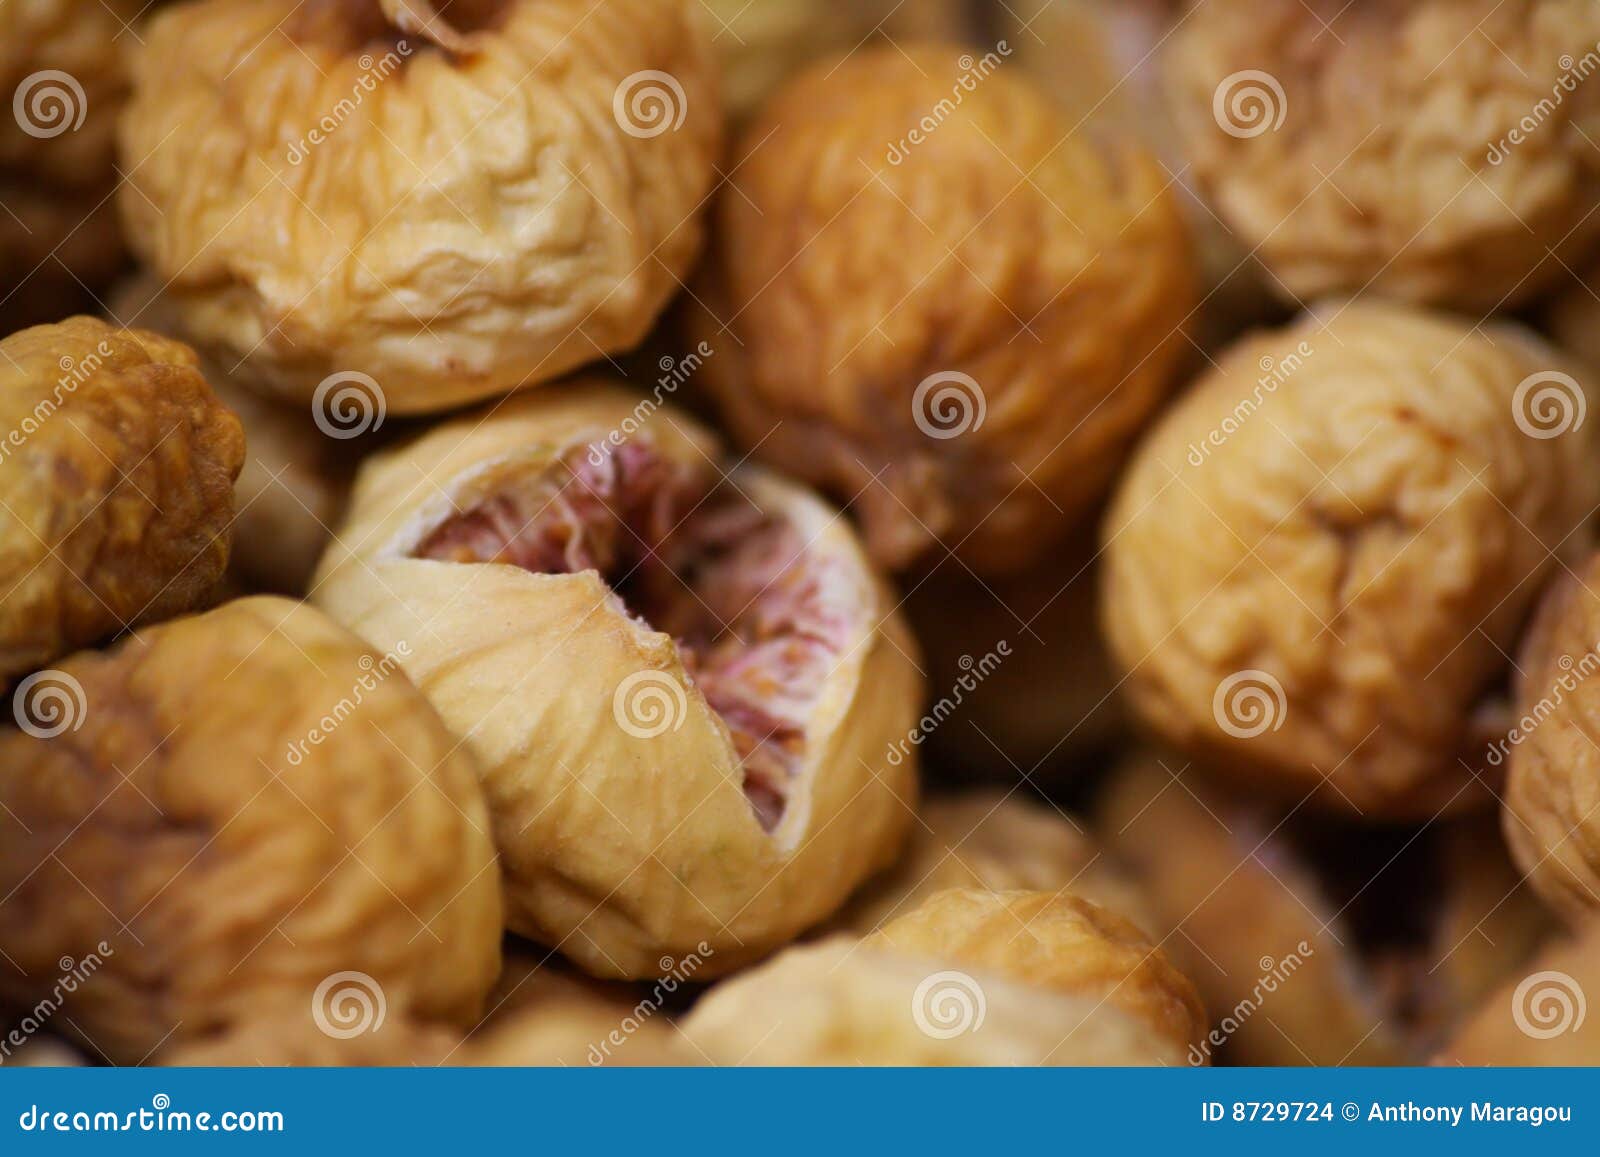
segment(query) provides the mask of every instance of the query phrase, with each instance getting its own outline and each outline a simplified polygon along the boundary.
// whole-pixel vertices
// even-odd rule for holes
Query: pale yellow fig
[[[1319,806],[1375,818],[1422,818],[1487,802],[1485,743],[1503,706],[1509,656],[1545,577],[1588,552],[1600,484],[1589,384],[1584,369],[1519,325],[1465,319],[1368,298],[1323,303],[1283,329],[1256,331],[1235,342],[1157,424],[1135,453],[1103,523],[1102,622],[1133,707],[1161,736],[1225,774],[1291,803],[1311,796]]]
[[[1197,1055],[1253,1065],[1360,1065],[1421,1063],[1496,985],[1523,965],[1551,929],[1552,921],[1520,879],[1486,815],[1438,822],[1420,831],[1335,825],[1325,817],[1286,816],[1244,795],[1225,792],[1167,753],[1143,753],[1118,768],[1101,802],[1099,833],[1125,859],[1161,923],[1154,932],[1202,992],[1212,1020]]]
[[[1600,986],[1600,923],[1591,923],[1583,932],[1551,942],[1538,956],[1507,977],[1497,989],[1482,1000],[1471,1019],[1432,1060],[1439,1065],[1543,1067],[1570,1066],[1600,1067],[1600,1019],[1592,1005]]]
[[[134,59],[134,96],[120,129],[128,179],[119,201],[135,251],[166,281],[187,338],[262,389],[318,405],[354,374],[376,384],[389,411],[425,413],[552,379],[587,361],[637,345],[686,275],[701,243],[700,210],[712,187],[722,128],[713,53],[695,0],[460,0],[437,11],[422,0],[206,0],[157,12]]]
[[[831,914],[866,876],[888,864],[913,817],[914,761],[892,757],[913,724],[921,689],[912,641],[847,522],[802,488],[748,465],[726,472],[714,437],[687,417],[593,379],[514,400],[436,428],[411,444],[370,458],[360,471],[347,518],[319,569],[313,599],[380,648],[407,643],[406,669],[482,762],[506,881],[511,929],[559,949],[595,975],[647,978],[690,951],[704,959],[703,976],[725,972],[768,952]]]
[[[777,1066],[1176,1066],[1184,1063],[1184,1048],[1139,1018],[1101,998],[1037,988],[993,970],[961,967],[838,936],[805,946],[789,948],[765,964],[716,985],[693,1009],[681,1026],[689,1044],[718,1064]]]

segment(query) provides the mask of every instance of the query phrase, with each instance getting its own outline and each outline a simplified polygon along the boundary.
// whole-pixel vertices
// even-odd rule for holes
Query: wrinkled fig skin
[[[83,689],[73,726],[46,740],[14,729],[0,736],[0,946],[12,963],[0,978],[0,1004],[29,1009],[58,983],[62,959],[100,958],[98,969],[64,1003],[59,1023],[75,1027],[93,1055],[124,1063],[240,1022],[274,999],[308,1010],[319,984],[336,972],[358,970],[382,988],[389,1011],[471,1026],[498,972],[503,915],[488,818],[471,759],[387,655],[379,658],[317,610],[281,599],[257,598],[140,631],[109,652],[78,654],[60,666]]]
[[[1125,472],[1103,528],[1104,627],[1137,712],[1170,742],[1269,793],[1374,817],[1421,817],[1482,801],[1483,728],[1510,653],[1545,574],[1586,554],[1600,483],[1592,420],[1559,433],[1545,388],[1576,411],[1585,373],[1516,325],[1479,325],[1391,305],[1331,302],[1284,329],[1241,339],[1161,420]],[[1549,371],[1572,379],[1517,396],[1522,382]]]
[[[789,948],[768,961],[714,987],[683,1021],[683,1032],[696,1050],[718,1065],[798,1066],[1174,1066],[1184,1064],[1182,1047],[1109,1001],[1029,986],[1001,973],[975,968],[941,978],[934,975],[953,966],[840,936],[809,945]],[[984,1007],[981,1025],[973,1014],[980,993]]]
[[[786,574],[826,577],[838,657],[802,687],[805,727],[780,819],[770,831],[758,821],[728,726],[709,702],[673,636],[630,613],[606,580],[622,578],[624,598],[641,598],[645,571],[680,594],[693,574],[662,569],[663,550],[619,577],[591,568],[544,574],[507,562],[417,555],[440,527],[505,495],[540,493],[534,484],[562,462],[584,461],[633,418],[637,397],[603,382],[592,380],[536,392],[438,427],[411,444],[376,455],[362,466],[345,522],[319,569],[312,598],[380,649],[411,639],[405,669],[481,759],[504,870],[510,929],[559,950],[595,976],[655,977],[661,957],[700,951],[707,979],[759,958],[833,913],[862,881],[891,862],[913,818],[916,794],[914,758],[890,763],[890,745],[910,733],[922,695],[914,641],[894,610],[895,598],[868,564],[847,522],[806,492],[763,471],[742,467],[725,494],[743,493],[770,515],[788,520],[805,546]],[[661,409],[616,451],[618,462],[641,450],[667,470],[717,484],[720,451],[710,433],[683,414]],[[662,714],[629,727],[630,681],[641,678]],[[543,510],[564,511],[585,505],[585,486],[573,480],[543,502]],[[683,518],[659,489],[646,495],[673,523]],[[736,623],[725,641],[752,641]],[[533,527],[539,512],[514,519]]]
[[[925,801],[906,848],[893,866],[862,889],[831,926],[865,936],[897,917],[909,914],[935,893],[954,888],[1072,892],[1134,923],[1148,934],[1158,926],[1140,891],[1124,872],[1075,821],[1054,807],[1029,800],[1016,789],[980,789]]]
[[[427,20],[427,34],[400,32],[395,0],[205,0],[156,13],[134,62],[135,95],[121,126],[129,180],[120,203],[133,247],[169,285],[188,339],[267,389],[304,403],[329,374],[359,370],[378,381],[391,413],[431,412],[555,378],[585,362],[639,343],[701,247],[700,209],[712,186],[722,127],[713,56],[696,0],[521,0],[455,5]],[[644,72],[668,73],[683,94],[641,77]]]
[[[1117,770],[1100,803],[1098,835],[1123,858],[1161,923],[1153,931],[1202,992],[1216,1034],[1202,1046],[1203,1055],[1250,1066],[1419,1064],[1496,985],[1527,961],[1552,924],[1495,841],[1488,815],[1431,825],[1420,835],[1404,832],[1389,841],[1399,847],[1358,859],[1350,849],[1377,840],[1370,827],[1329,838],[1337,868],[1346,868],[1351,880],[1332,879],[1327,865],[1313,862],[1284,818],[1250,798],[1225,792],[1164,752],[1133,757]]]
[[[1028,986],[1111,1003],[1184,1050],[1199,1043],[1207,1027],[1206,1011],[1194,986],[1131,922],[1070,892],[1004,891],[953,889],[935,894],[913,911],[888,923],[863,943],[915,956],[993,971]]]
[[[1273,272],[1272,284],[1297,302],[1330,292],[1359,292],[1485,311],[1519,303],[1540,292],[1593,243],[1600,220],[1590,212],[1600,190],[1600,158],[1591,143],[1600,131],[1600,89],[1579,80],[1571,67],[1600,42],[1600,8],[1586,0],[1201,0],[1188,11],[1168,45],[1166,68],[1171,108],[1180,125],[1197,181],[1218,213]]]
[[[92,318],[80,317],[24,330],[0,341],[0,588],[5,592],[0,624],[0,685],[11,681],[79,647],[100,641],[132,624],[170,617],[204,604],[228,564],[234,487],[245,452],[240,422],[215,398],[188,347],[145,331],[116,329]]]
[[[114,127],[129,90],[121,50],[132,34],[124,30],[146,9],[140,0],[10,0],[0,6],[0,90],[10,99],[0,120],[0,333],[58,318],[92,304],[85,287],[98,287],[119,268],[125,253],[110,198],[115,180]],[[67,73],[83,94],[81,99],[59,79],[37,75],[52,72]],[[12,115],[20,99],[22,116]]]
[[[1600,751],[1595,750],[1595,703],[1600,700],[1600,681],[1594,680],[1600,646],[1600,556],[1595,556],[1573,573],[1555,578],[1524,641],[1513,713],[1515,732],[1499,737],[1509,750],[1503,828],[1516,860],[1540,895],[1574,925],[1600,913]]]
[[[896,570],[945,546],[982,575],[1012,571],[1043,555],[1102,494],[1134,435],[1165,394],[1187,343],[1181,331],[1195,303],[1191,256],[1180,212],[1160,165],[1141,151],[1104,151],[1079,138],[1046,97],[1002,65],[964,92],[957,47],[863,49],[836,66],[818,65],[782,89],[748,128],[717,211],[718,229],[690,323],[715,351],[699,374],[740,443],[857,509],[873,558]],[[951,106],[951,91],[962,94],[949,116],[920,143],[900,145],[934,107]],[[922,385],[937,374],[967,375],[982,395],[960,380]]]

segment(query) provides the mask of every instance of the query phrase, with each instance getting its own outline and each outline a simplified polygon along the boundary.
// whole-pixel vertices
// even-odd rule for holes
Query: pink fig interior
[[[712,470],[668,458],[637,437],[614,448],[601,443],[575,448],[538,475],[499,490],[437,526],[416,548],[414,556],[447,561],[504,563],[537,573],[564,574],[595,570],[637,618],[675,639],[690,679],[725,723],[742,764],[746,797],[765,831],[777,827],[806,751],[807,728],[820,688],[846,648],[848,617],[828,595],[828,564],[782,513],[758,509],[733,483],[721,481]]]

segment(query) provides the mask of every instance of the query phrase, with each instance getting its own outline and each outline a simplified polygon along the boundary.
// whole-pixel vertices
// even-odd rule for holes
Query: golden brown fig
[[[5,592],[0,624],[0,685],[124,628],[191,610],[208,600],[228,561],[235,479],[245,453],[239,421],[218,402],[187,347],[149,332],[114,328],[92,318],[80,317],[29,329],[0,340],[0,588]]]
[[[1600,135],[1600,89],[1582,80],[1600,65],[1600,7],[1578,0],[1207,0],[1189,8],[1168,45],[1166,65],[1173,114],[1179,122],[1198,182],[1221,216],[1272,271],[1274,286],[1297,301],[1332,292],[1374,291],[1388,297],[1489,310],[1527,299],[1562,273],[1563,263],[1592,247],[1600,221],[1590,210],[1600,192],[1600,156],[1590,143]]]
[[[155,1048],[241,1023],[272,1000],[299,1006],[334,1036],[389,1011],[469,1025],[474,1023],[499,966],[502,907],[487,814],[471,759],[401,672],[395,654],[377,656],[319,611],[283,599],[257,598],[140,631],[108,653],[79,653],[33,692],[57,695],[49,727],[30,720],[0,738],[0,949],[12,963],[0,977],[0,1003],[27,1008],[58,988],[62,961],[99,957],[93,977],[62,999],[59,1024],[117,1063],[137,1062]]]
[[[1141,893],[1122,870],[1070,816],[1048,805],[1032,802],[1016,790],[980,789],[925,801],[912,828],[909,845],[893,867],[867,884],[832,926],[865,936],[900,915],[909,914],[935,893],[954,888],[1006,891],[1072,892],[1128,920],[1150,935],[1159,925]]]
[[[129,180],[120,202],[134,248],[169,285],[188,338],[263,388],[322,405],[334,383],[360,374],[396,413],[431,411],[555,378],[578,365],[638,343],[678,286],[701,246],[700,207],[712,187],[722,128],[712,53],[692,0],[458,0],[438,14],[423,0],[207,0],[158,12],[134,61],[135,95],[121,126]]]
[[[763,470],[742,466],[725,476],[714,437],[687,418],[593,379],[523,397],[436,428],[411,444],[373,457],[362,467],[347,518],[319,571],[314,599],[382,650],[410,643],[405,668],[482,760],[507,886],[511,929],[559,949],[597,976],[653,977],[660,957],[699,951],[711,976],[759,957],[830,915],[863,879],[890,861],[913,817],[915,760],[891,760],[891,745],[909,734],[920,695],[914,644],[846,522],[807,492]]]
[[[1521,883],[1485,816],[1417,830],[1352,829],[1275,813],[1246,798],[1225,793],[1166,755],[1143,755],[1118,770],[1101,805],[1101,835],[1131,865],[1138,883],[1161,918],[1160,941],[1198,986],[1214,1021],[1192,1062],[1210,1060],[1220,1051],[1236,1063],[1266,1065],[1419,1063],[1490,990],[1524,962],[1550,928],[1549,918]]]
[[[93,292],[116,272],[125,253],[111,198],[116,183],[114,128],[129,88],[121,48],[136,35],[129,28],[147,6],[137,0],[30,0],[0,4],[0,92],[9,97],[8,115],[0,117],[0,334],[31,324],[53,321],[91,305]]]
[[[1524,643],[1518,667],[1512,726],[1489,745],[1488,762],[1509,767],[1505,796],[1504,829],[1516,861],[1540,895],[1572,924],[1594,918],[1600,911],[1600,751],[1595,750],[1593,720],[1600,693],[1600,651],[1600,556],[1591,557],[1574,572],[1559,574],[1545,596]]]
[[[253,1017],[215,1034],[178,1043],[157,1053],[156,1062],[165,1067],[435,1067],[460,1061],[464,1052],[460,1034],[444,1026],[419,1024],[400,1015],[386,1015],[380,1023],[370,1024],[351,1035],[332,1035],[316,1022],[303,1003],[258,1008]]]
[[[682,1024],[687,1041],[717,1064],[868,1066],[1173,1066],[1183,1064],[1183,1046],[1108,1000],[1034,987],[1002,973],[975,968],[968,971],[840,936],[802,947],[789,948],[766,963],[716,986],[698,1003]]]
[[[1375,301],[1326,304],[1284,329],[1243,338],[1166,414],[1135,455],[1106,518],[1103,582],[1107,636],[1137,710],[1164,737],[1226,772],[1294,802],[1314,792],[1319,804],[1379,817],[1425,816],[1482,801],[1487,792],[1475,776],[1509,652],[1544,575],[1589,549],[1591,513],[1600,499],[1600,469],[1583,372],[1519,326],[1465,321]]]
[[[858,51],[838,66],[818,65],[784,88],[747,129],[718,212],[718,228],[692,324],[715,351],[701,375],[740,442],[856,508],[874,558],[899,569],[944,545],[980,574],[1001,573],[1041,557],[1102,494],[1136,432],[1166,392],[1186,344],[1181,330],[1194,304],[1191,258],[1182,219],[1159,165],[1140,150],[1101,150],[1077,137],[1048,99],[991,53],[976,61],[953,47],[891,47]]]
[[[1069,892],[1005,891],[954,889],[936,893],[915,910],[890,922],[863,942],[869,946],[884,946],[906,954],[989,970],[1030,986],[1113,1004],[1180,1048],[1198,1045],[1206,1029],[1206,1012],[1192,983],[1129,921]]]
[[[246,455],[234,487],[235,507],[233,545],[228,572],[244,589],[302,595],[343,510],[356,465],[386,428],[372,398],[357,390],[346,397],[347,405],[333,405],[312,415],[238,384],[226,366],[201,355],[199,368],[221,401],[239,418],[246,435]],[[181,329],[174,309],[152,278],[136,276],[114,291],[108,312],[120,323],[174,335]]]
[[[1598,922],[1576,937],[1555,941],[1484,1000],[1475,1016],[1434,1059],[1434,1064],[1509,1066],[1600,1066],[1600,1019],[1588,1005],[1600,990],[1600,926]]]

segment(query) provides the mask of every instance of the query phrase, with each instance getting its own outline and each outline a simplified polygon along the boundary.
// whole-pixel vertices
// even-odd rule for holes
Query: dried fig
[[[700,374],[740,442],[857,508],[874,558],[904,568],[943,544],[983,575],[1014,570],[1041,556],[1103,492],[1135,433],[1167,391],[1185,344],[1181,329],[1194,304],[1191,259],[1180,212],[1155,161],[1140,150],[1102,150],[1077,138],[1051,102],[992,53],[964,68],[956,48],[890,47],[859,51],[837,66],[818,65],[785,87],[747,129],[718,212],[718,228],[690,326],[716,351]]]
[[[1600,285],[1600,264],[1590,262],[1573,277],[1571,284],[1552,296],[1543,314],[1543,326],[1560,345],[1579,357],[1592,369],[1600,366],[1600,296],[1595,287]]]
[[[14,0],[0,5],[0,92],[11,96],[10,116],[0,116],[0,317],[5,332],[62,317],[90,305],[91,293],[114,274],[123,261],[122,238],[109,201],[116,181],[114,127],[129,90],[120,44],[133,35],[125,30],[147,7],[138,0]]]
[[[1381,303],[1329,303],[1284,329],[1242,338],[1161,420],[1124,474],[1104,527],[1104,625],[1135,707],[1163,736],[1222,770],[1277,794],[1377,816],[1422,816],[1483,801],[1482,740],[1514,640],[1545,574],[1588,550],[1590,515],[1600,497],[1600,474],[1581,371],[1518,326],[1479,324]]]
[[[1590,1014],[1588,998],[1600,990],[1600,923],[1576,936],[1554,942],[1483,1001],[1475,1016],[1434,1059],[1434,1064],[1510,1066],[1600,1066],[1600,1018]]]
[[[1105,999],[1033,987],[999,972],[942,968],[925,959],[838,936],[808,946],[788,948],[768,962],[715,986],[693,1009],[682,1025],[688,1042],[717,1064],[925,1066],[1133,1066],[1182,1064],[1183,1048],[1143,1020]]]
[[[1600,754],[1595,749],[1593,719],[1600,693],[1600,680],[1590,681],[1600,668],[1600,556],[1593,556],[1574,571],[1558,575],[1545,595],[1526,637],[1518,664],[1513,725],[1489,747],[1488,761],[1508,767],[1503,828],[1515,859],[1539,894],[1570,922],[1577,923],[1600,913]]]
[[[200,373],[192,350],[150,332],[117,329],[90,318],[77,316],[59,324],[34,327],[0,341],[0,565],[5,612],[0,618],[0,685],[137,622],[146,622],[191,610],[207,600],[228,562],[234,481],[244,456],[244,440],[239,423],[218,401]]]
[[[1583,0],[1206,0],[1191,6],[1170,41],[1165,64],[1173,108],[1198,182],[1222,217],[1271,270],[1275,285],[1296,301],[1332,292],[1374,291],[1389,297],[1489,310],[1530,298],[1593,245],[1600,219],[1590,211],[1600,193],[1600,88],[1580,81],[1600,65],[1600,8]]]
[[[954,888],[1051,892],[1068,890],[1134,923],[1147,934],[1158,926],[1141,893],[1123,872],[1071,818],[1051,807],[1029,801],[1013,791],[982,789],[927,801],[918,814],[909,845],[893,867],[870,882],[835,921],[835,927],[865,935],[898,916],[912,912],[935,893]]]
[[[1192,983],[1129,921],[1069,892],[1005,891],[954,889],[936,893],[915,910],[890,922],[863,942],[868,946],[886,946],[898,952],[992,971],[1035,988],[1103,1001],[1117,1007],[1178,1047],[1197,1046],[1206,1030],[1206,1012]]]
[[[1524,887],[1484,816],[1418,830],[1347,829],[1269,810],[1255,801],[1226,793],[1162,755],[1131,759],[1113,778],[1100,808],[1102,836],[1133,868],[1136,880],[1161,918],[1160,941],[1197,984],[1216,1022],[1191,1060],[1199,1064],[1220,1051],[1236,1063],[1266,1065],[1419,1063],[1490,989],[1525,960],[1549,929],[1549,919]]]
[[[889,862],[913,817],[914,760],[890,760],[891,744],[908,734],[920,696],[914,644],[846,522],[804,490],[754,467],[724,473],[713,436],[687,418],[593,379],[523,397],[434,429],[410,445],[372,457],[360,470],[347,519],[321,565],[313,598],[381,649],[410,641],[406,669],[481,758],[507,884],[511,929],[559,949],[597,976],[654,976],[659,956],[679,956],[705,941],[708,977],[759,957],[831,914],[863,879]]]
[[[458,0],[439,15],[423,0],[206,0],[165,9],[154,17],[134,63],[135,94],[121,127],[129,177],[120,201],[133,246],[168,284],[187,336],[263,389],[320,404],[329,378],[357,373],[377,382],[387,408],[398,413],[431,411],[555,378],[573,367],[640,342],[701,247],[698,209],[711,189],[722,130],[712,51],[691,0]]]
[[[298,1003],[257,1009],[253,1018],[230,1026],[214,1035],[183,1041],[158,1053],[156,1061],[164,1067],[372,1067],[441,1066],[461,1057],[463,1045],[459,1034],[444,1026],[420,1024],[399,1015],[389,1015],[353,1034],[342,1028],[334,1036],[316,1022],[306,1006]]]
[[[343,509],[357,462],[382,434],[382,416],[358,403],[359,394],[350,395],[353,405],[339,422],[333,408],[314,415],[269,398],[236,382],[226,366],[201,355],[199,368],[221,401],[239,418],[246,435],[246,455],[234,487],[235,507],[233,544],[228,572],[247,590],[302,595]],[[149,278],[135,278],[112,295],[109,311],[123,325],[139,325],[169,335],[182,329],[169,302]]]
[[[160,1043],[175,1044],[243,1022],[274,1000],[316,1010],[334,1030],[383,1010],[472,1025],[499,968],[502,908],[488,819],[472,760],[398,668],[395,655],[376,656],[319,611],[283,599],[257,598],[139,631],[110,652],[74,655],[54,674],[58,708],[50,722],[0,734],[0,950],[15,966],[0,971],[0,1003],[29,1008],[57,981],[59,961],[95,951],[102,960],[92,979],[61,1000],[61,1022],[114,1062],[137,1062]]]

